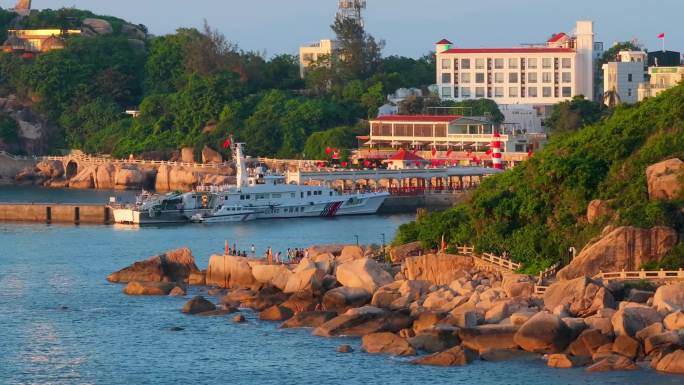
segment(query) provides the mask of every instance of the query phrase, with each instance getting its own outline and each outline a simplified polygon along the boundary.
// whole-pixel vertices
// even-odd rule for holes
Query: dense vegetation
[[[585,217],[587,204],[593,199],[613,199],[617,215],[612,224],[645,227],[660,225],[672,226],[681,233],[684,229],[684,223],[680,209],[684,204],[684,198],[673,202],[649,201],[644,168],[654,163],[673,157],[684,158],[684,84],[633,106],[621,106],[596,123],[587,125],[578,130],[559,131],[545,148],[530,159],[513,169],[485,180],[468,201],[443,212],[422,215],[415,221],[401,227],[395,243],[418,240],[428,247],[435,247],[443,234],[451,245],[474,244],[478,250],[500,253],[507,250],[515,260],[523,263],[527,271],[537,271],[552,264],[567,255],[568,248],[573,246],[579,249],[599,233],[607,223],[588,224]],[[662,267],[684,267],[684,248],[680,244],[663,261]]]
[[[77,28],[85,17],[101,18],[111,22],[114,33],[102,36],[68,38],[66,48],[28,59],[0,52],[0,97],[12,94],[35,103],[34,107],[62,130],[50,140],[51,148],[76,148],[92,153],[111,153],[118,157],[150,152],[167,156],[171,151],[184,146],[199,148],[205,145],[221,150],[221,143],[230,135],[247,143],[249,153],[256,155],[291,157],[314,157],[327,147],[344,148],[356,144],[355,136],[364,133],[364,119],[376,115],[378,107],[385,103],[386,95],[401,87],[423,87],[434,82],[434,57],[415,59],[394,56],[383,58],[381,52],[383,45],[359,27],[343,21],[331,26],[341,44],[338,56],[322,60],[303,80],[299,78],[298,57],[283,55],[266,58],[257,53],[244,51],[207,25],[203,30],[179,29],[175,33],[132,43],[124,21],[74,9],[36,11],[20,21],[20,27],[42,27]],[[11,13],[0,9],[0,30],[5,30],[16,21]],[[136,119],[122,113],[128,108],[139,108],[142,114]],[[144,26],[132,26],[144,32]]]

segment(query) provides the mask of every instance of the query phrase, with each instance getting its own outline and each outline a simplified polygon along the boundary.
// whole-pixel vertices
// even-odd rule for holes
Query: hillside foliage
[[[518,262],[522,262],[526,271],[535,272],[565,258],[571,245],[578,250],[599,234],[605,223],[589,224],[586,219],[586,208],[591,199],[613,199],[617,215],[613,225],[631,225],[646,228],[659,225],[672,226],[682,233],[684,226],[681,209],[684,205],[684,200],[669,202],[649,200],[645,170],[650,165],[669,158],[684,158],[684,85],[680,85],[654,98],[649,98],[634,106],[621,106],[599,121],[576,130],[561,132],[553,136],[547,146],[527,161],[514,168],[496,176],[488,177],[467,201],[448,210],[421,216],[415,221],[402,226],[395,240],[396,244],[419,240],[427,247],[436,247],[443,234],[450,245],[474,244],[477,250],[498,253],[506,251]],[[663,261],[667,267],[684,267],[684,252],[678,247]]]
[[[207,145],[226,154],[221,145],[227,137],[246,142],[248,153],[252,155],[301,158],[306,152],[321,153],[313,144],[336,146],[356,145],[355,136],[367,132],[366,118],[377,115],[377,108],[386,102],[386,95],[401,87],[423,87],[434,82],[434,57],[429,55],[419,59],[381,56],[382,44],[357,26],[337,22],[332,28],[342,43],[343,59],[309,71],[305,79],[300,79],[298,57],[284,54],[267,58],[258,52],[244,51],[220,33],[207,25],[203,29],[181,28],[172,34],[149,38],[134,45],[125,31],[126,22],[118,18],[95,15],[88,11],[66,8],[58,10],[34,11],[20,22],[20,27],[78,28],[86,17],[105,19],[112,25],[114,32],[108,35],[67,38],[65,49],[38,55],[34,60],[0,52],[0,97],[13,94],[34,104],[34,108],[62,130],[50,143],[51,149],[80,149],[90,153],[108,153],[118,157],[151,152],[165,156],[181,147],[189,146],[199,149]],[[0,29],[6,30],[13,19],[12,12],[0,10]],[[126,109],[140,109],[139,117],[133,118],[124,114]],[[309,141],[309,150],[305,151],[307,140],[315,133],[321,133]],[[145,26],[131,26],[143,31]]]

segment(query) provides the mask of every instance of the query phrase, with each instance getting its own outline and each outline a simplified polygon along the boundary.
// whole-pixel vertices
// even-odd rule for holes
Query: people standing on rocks
[[[252,244],[250,250],[253,257],[256,257],[256,249],[254,244]]]
[[[276,264],[281,264],[281,251],[279,251],[276,253],[275,260]]]
[[[273,257],[272,248],[269,246],[266,251],[266,254],[267,264],[271,265],[272,263],[273,265]]]

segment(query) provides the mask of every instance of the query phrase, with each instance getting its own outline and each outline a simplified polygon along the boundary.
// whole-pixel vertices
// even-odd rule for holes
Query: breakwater
[[[113,218],[111,208],[100,204],[64,204],[42,203],[0,203],[0,221],[5,222],[25,222],[44,223],[48,224],[52,223],[89,224],[111,224]]]

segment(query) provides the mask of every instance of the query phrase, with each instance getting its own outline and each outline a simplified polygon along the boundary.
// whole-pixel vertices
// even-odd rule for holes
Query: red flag
[[[332,151],[330,147],[328,147],[325,149],[325,153],[329,155]]]
[[[434,146],[433,146],[431,151],[432,153],[433,158],[436,155],[437,151],[436,147]]]
[[[530,149],[528,151],[528,157],[531,157],[533,155],[533,151],[534,150]]]
[[[492,149],[488,149],[486,152],[487,155],[491,155],[492,153]]]
[[[369,167],[370,165],[370,161],[366,159],[366,160],[363,161],[364,168],[365,167]]]
[[[232,142],[230,139],[226,139],[223,143],[223,148],[226,149],[227,149],[231,146]]]
[[[337,150],[333,151],[333,153],[332,158],[336,160],[339,159],[339,154]]]
[[[341,164],[342,167],[345,168],[347,167],[348,163],[346,161],[342,161]]]
[[[450,157],[453,152],[452,148],[451,150],[450,148],[447,152],[447,157]]]
[[[658,36],[659,39],[664,39],[665,37],[665,33],[660,33]]]

